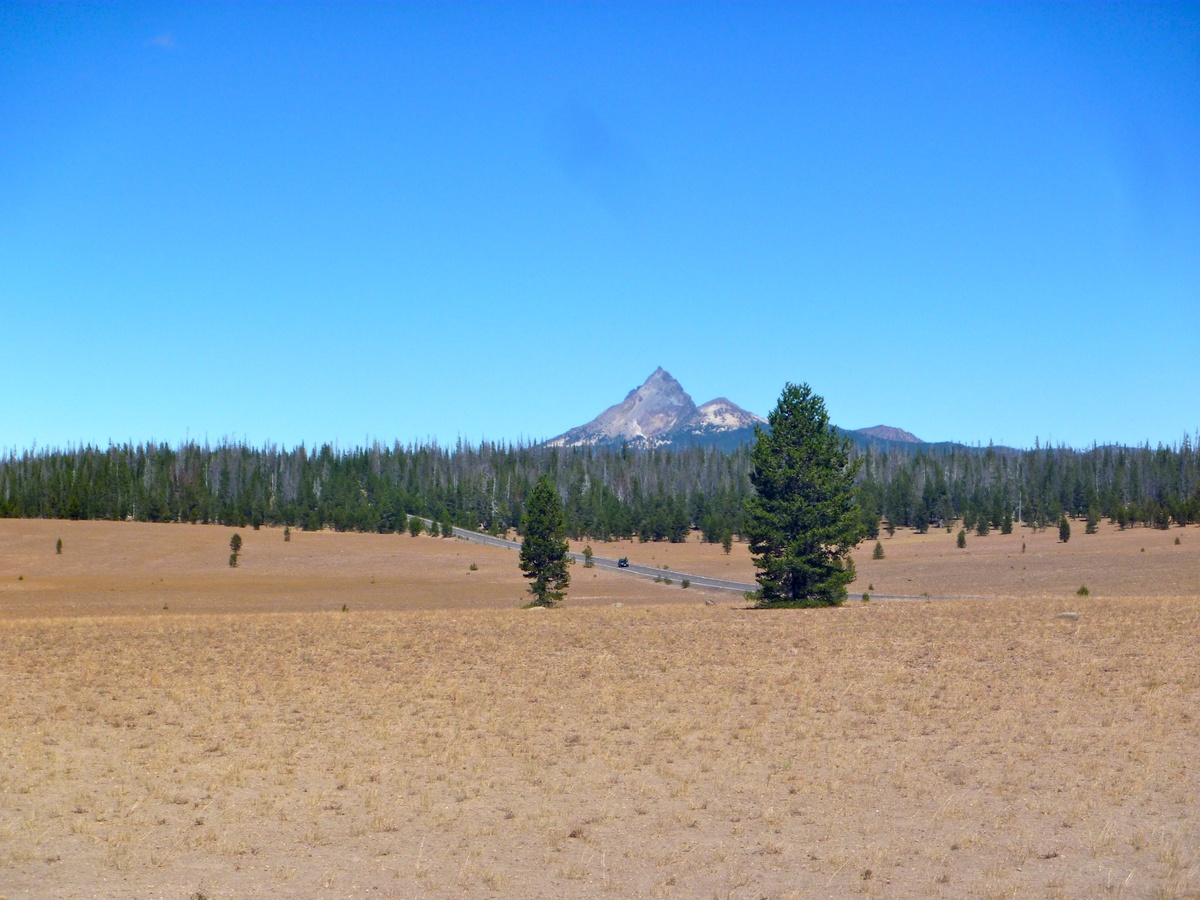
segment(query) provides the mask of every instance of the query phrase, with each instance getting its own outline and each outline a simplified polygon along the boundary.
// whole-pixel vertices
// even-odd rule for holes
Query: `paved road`
[[[705,576],[631,563],[622,569],[615,559],[592,556],[595,567],[615,570],[622,573],[650,578],[670,578],[673,582],[681,584],[684,579],[688,580],[691,586],[742,593],[759,589],[757,584],[718,579]],[[456,537],[477,543],[509,549],[516,551],[520,549],[520,542],[506,539],[454,526],[453,531]],[[959,596],[893,595],[870,593],[872,600],[939,600],[962,599],[1001,599],[995,598]],[[570,557],[582,563],[583,554],[569,553]]]
[[[688,580],[691,586],[731,591],[739,593],[757,590],[757,584],[732,581],[631,563],[626,567],[620,567],[617,560],[593,555],[594,567],[615,570],[625,574],[637,575],[649,578],[670,578],[673,582],[681,584],[684,579]],[[520,542],[508,540],[482,533],[456,527],[453,530],[456,537],[478,543],[515,550],[520,550]],[[579,553],[568,553],[571,558],[582,563],[585,557]]]

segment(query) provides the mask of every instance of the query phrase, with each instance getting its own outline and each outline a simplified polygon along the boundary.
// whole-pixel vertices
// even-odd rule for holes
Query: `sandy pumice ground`
[[[859,581],[881,592],[985,597],[982,601],[852,602],[837,610],[753,612],[740,598],[575,566],[567,604],[554,611],[525,611],[515,554],[456,541],[395,536],[245,530],[239,568],[227,567],[232,528],[3,520],[0,535],[0,897],[510,896],[785,897],[1200,897],[1200,568],[1200,528],[1075,534],[1066,546],[1051,532],[974,538],[959,552],[948,534],[884,536],[885,560],[870,560],[871,541],[858,552]],[[744,544],[731,553],[697,544],[592,546],[597,553],[728,577],[752,577]]]

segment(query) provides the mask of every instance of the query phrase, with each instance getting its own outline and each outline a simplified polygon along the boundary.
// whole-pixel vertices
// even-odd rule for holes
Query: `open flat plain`
[[[228,568],[230,529],[213,526],[0,520],[0,897],[627,897],[1200,897],[1200,528],[1076,533],[1064,546],[1054,530],[970,538],[964,551],[944,531],[883,537],[884,561],[861,545],[855,592],[965,598],[914,602],[851,601],[834,611],[750,611],[740,597],[575,566],[567,602],[557,611],[526,611],[514,552],[422,536],[311,533],[245,529],[239,568]],[[740,580],[754,574],[744,545],[591,544],[598,554]]]

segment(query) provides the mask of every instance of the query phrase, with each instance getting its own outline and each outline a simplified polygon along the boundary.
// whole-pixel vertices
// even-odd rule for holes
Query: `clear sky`
[[[545,439],[591,419],[663,365],[701,403],[719,395],[766,415],[786,381],[810,383],[840,426],[899,425],[927,440],[1009,443],[1174,442],[1200,428],[1200,4],[1049,3],[127,4],[0,4],[0,449],[231,437],[259,444]]]

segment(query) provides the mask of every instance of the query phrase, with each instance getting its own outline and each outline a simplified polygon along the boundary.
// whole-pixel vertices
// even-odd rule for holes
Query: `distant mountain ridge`
[[[675,378],[660,366],[639,386],[630,391],[623,401],[610,407],[585,425],[579,426],[545,442],[546,446],[574,447],[585,446],[610,447],[624,445],[647,448],[666,447],[709,446],[730,450],[754,440],[755,426],[767,426],[767,419],[748,411],[722,396],[698,406]],[[896,444],[930,446],[910,432],[893,426],[881,425],[859,430],[835,429],[862,447],[886,447]]]
[[[917,443],[926,443],[906,430],[890,426],[879,425],[869,428],[857,429],[855,433],[877,439],[900,442]]]

